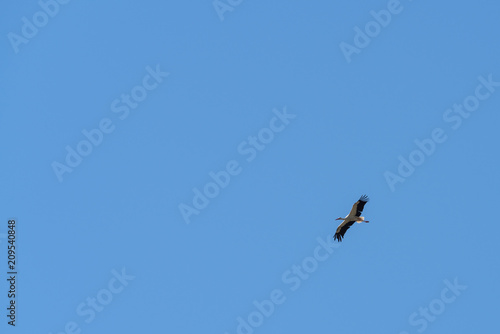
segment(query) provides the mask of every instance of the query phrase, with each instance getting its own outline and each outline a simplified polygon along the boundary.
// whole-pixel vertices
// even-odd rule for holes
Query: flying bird
[[[370,222],[366,220],[361,215],[362,212],[365,205],[369,200],[368,196],[362,195],[358,201],[354,204],[349,214],[344,218],[340,217],[335,220],[343,220],[343,222],[339,225],[333,238],[339,242],[341,242],[346,232],[355,222],[359,223],[363,222],[368,223]]]

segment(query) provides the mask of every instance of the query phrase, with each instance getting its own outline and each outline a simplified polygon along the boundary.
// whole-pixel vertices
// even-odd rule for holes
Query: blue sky
[[[118,1],[96,2],[43,0],[4,4],[0,22],[2,56],[0,132],[2,143],[0,255],[4,264],[0,275],[2,331],[24,333],[131,333],[155,331],[182,333],[296,333],[313,332],[358,333],[468,333],[496,329],[496,300],[500,297],[496,208],[499,199],[498,134],[500,94],[498,1],[472,3],[413,1],[317,2],[261,1]],[[7,220],[15,218],[17,226],[16,329],[7,324]],[[330,243],[340,216],[344,216],[364,192],[371,198],[363,213],[371,223],[353,226],[339,245]]]

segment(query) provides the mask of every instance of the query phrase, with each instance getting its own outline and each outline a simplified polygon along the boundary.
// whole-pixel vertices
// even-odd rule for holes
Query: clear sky
[[[4,3],[1,15],[0,133],[2,144],[0,260],[0,327],[4,333],[245,333],[485,333],[497,328],[500,271],[498,257],[500,228],[495,216],[499,198],[498,139],[500,96],[499,1],[461,2],[403,1],[215,1],[76,1],[34,0]],[[8,324],[7,221],[16,218],[16,328]],[[363,213],[371,223],[353,226],[339,245],[331,242],[340,215],[345,217],[359,196],[366,193],[371,198]]]

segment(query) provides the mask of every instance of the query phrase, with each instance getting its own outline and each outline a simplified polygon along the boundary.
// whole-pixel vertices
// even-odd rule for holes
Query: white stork
[[[360,223],[362,222],[369,223],[369,221],[365,220],[364,217],[360,216],[365,205],[369,200],[368,196],[362,195],[358,201],[354,204],[349,214],[344,218],[340,217],[335,220],[343,220],[343,222],[339,225],[333,238],[339,242],[341,242],[346,232],[355,222]]]

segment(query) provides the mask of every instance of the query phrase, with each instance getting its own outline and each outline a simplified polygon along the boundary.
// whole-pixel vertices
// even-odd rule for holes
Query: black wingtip
[[[365,194],[366,195],[362,195],[360,198],[360,201],[368,202],[369,201],[369,197]]]

